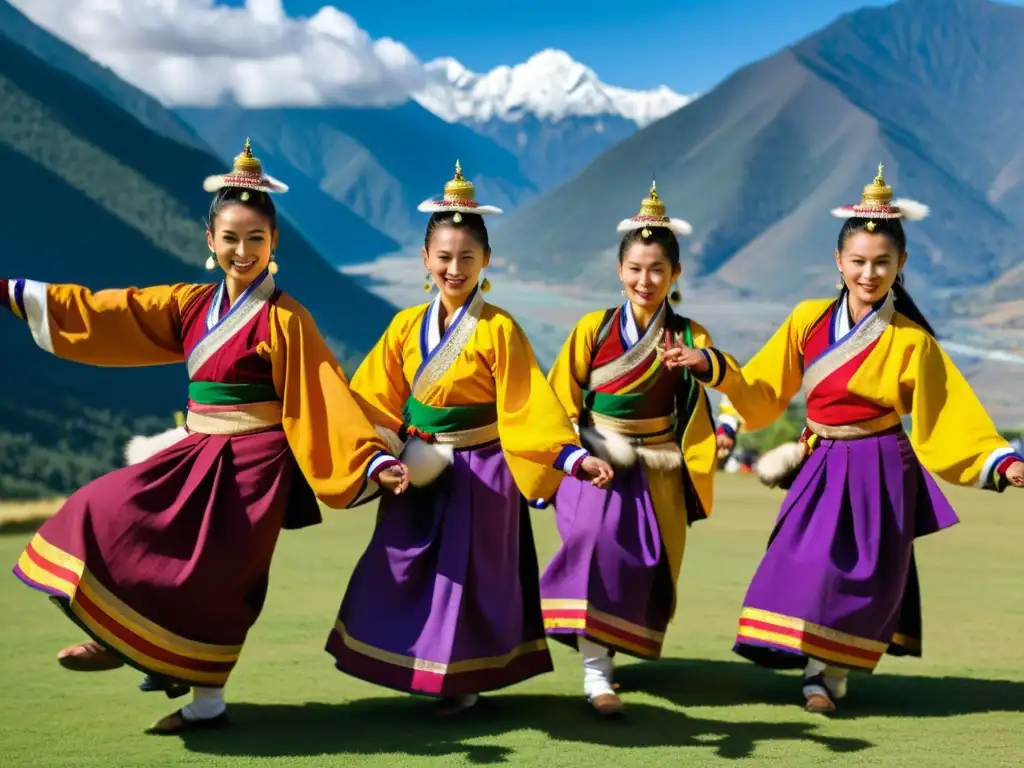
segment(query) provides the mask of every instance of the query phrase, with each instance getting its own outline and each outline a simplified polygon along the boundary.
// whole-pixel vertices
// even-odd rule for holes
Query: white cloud
[[[212,0],[9,0],[30,19],[113,70],[116,74],[170,106],[208,106],[229,97],[248,107],[324,105],[381,106],[407,101],[409,93],[422,87],[426,79],[423,66],[405,46],[389,38],[374,40],[349,16],[328,5],[309,18],[287,17],[280,0],[248,0],[243,8],[216,6]]]

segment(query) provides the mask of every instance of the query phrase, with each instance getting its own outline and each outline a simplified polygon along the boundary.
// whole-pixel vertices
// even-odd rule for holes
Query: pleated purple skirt
[[[903,431],[849,441],[822,440],[808,458],[788,492],[765,553],[744,599],[734,651],[758,664],[778,668],[803,667],[809,656],[831,665],[871,672],[884,654],[921,656],[922,636],[920,598],[914,552],[914,539],[955,525],[959,519],[931,476],[923,469]]]
[[[537,560],[528,509],[515,484],[498,442],[455,453],[453,466],[428,488],[412,488],[401,496],[384,495],[374,535],[354,571],[326,646],[339,670],[373,683],[404,691],[447,696],[498,689],[553,669],[541,618]]]
[[[611,487],[606,491],[572,477],[564,479],[554,500],[557,524],[563,543],[540,580],[545,628],[551,638],[575,647],[578,636],[583,635],[614,650],[642,658],[653,659],[660,657],[666,629],[674,610],[675,588],[644,468],[640,463],[630,469],[617,471]]]

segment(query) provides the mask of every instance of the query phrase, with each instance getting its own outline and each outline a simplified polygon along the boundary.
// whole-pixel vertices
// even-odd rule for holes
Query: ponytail
[[[936,337],[935,331],[916,304],[904,284],[904,279],[902,271],[893,286],[894,304],[896,310],[920,326],[932,337]]]

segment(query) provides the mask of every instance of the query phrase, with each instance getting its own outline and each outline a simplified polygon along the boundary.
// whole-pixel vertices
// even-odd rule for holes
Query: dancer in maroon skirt
[[[101,366],[135,366],[186,362],[189,378],[189,408],[184,428],[154,442],[170,444],[144,460],[104,476],[81,488],[34,536],[13,570],[23,582],[49,595],[94,641],[61,652],[64,667],[87,671],[111,669],[127,663],[160,680],[193,688],[194,701],[157,722],[149,732],[165,734],[226,723],[223,689],[265,600],[271,560],[281,528],[299,528],[321,522],[318,501],[340,509],[370,500],[381,485],[399,494],[407,485],[404,469],[352,399],[345,377],[307,311],[275,286],[276,213],[268,193],[285,191],[284,185],[263,173],[247,142],[231,173],[207,179],[206,190],[216,192],[209,215],[209,268],[221,267],[226,275],[219,285],[179,285],[95,292],[77,285],[50,285],[29,280],[0,280],[0,304],[24,321],[41,349],[65,359]]]

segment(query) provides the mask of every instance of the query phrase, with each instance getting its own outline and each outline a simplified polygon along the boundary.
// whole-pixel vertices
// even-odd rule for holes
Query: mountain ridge
[[[609,257],[616,245],[615,221],[635,213],[654,173],[670,214],[692,222],[695,234],[683,241],[685,270],[692,277],[733,288],[734,296],[757,293],[768,299],[791,301],[810,291],[829,291],[836,278],[830,256],[840,224],[827,213],[834,206],[855,201],[881,161],[896,195],[920,199],[934,209],[928,221],[908,225],[910,279],[935,307],[940,291],[988,283],[1017,264],[1021,215],[1003,199],[995,205],[988,198],[997,165],[1019,155],[1023,147],[1006,136],[1007,115],[1024,118],[1024,101],[1015,95],[992,108],[1001,118],[982,140],[968,141],[947,126],[965,122],[956,113],[924,126],[906,122],[913,116],[951,109],[943,88],[957,76],[945,72],[929,82],[926,70],[908,85],[885,87],[890,69],[904,69],[919,36],[939,35],[969,82],[981,71],[1003,73],[977,99],[997,91],[1012,92],[1009,77],[1022,53],[1008,43],[980,46],[977,30],[1012,26],[1024,35],[1024,9],[971,0],[958,0],[940,17],[920,5],[903,3],[853,12],[788,48],[739,70],[697,101],[627,138],[566,183],[521,207],[495,227],[495,240],[521,276],[566,281],[581,276],[606,283],[615,276]],[[995,158],[986,173],[958,174],[975,156]],[[966,23],[959,15],[981,13],[997,8],[999,19]],[[850,39],[862,41],[861,60],[852,55]],[[964,269],[962,253],[972,253],[971,269]],[[985,113],[976,113],[972,122],[985,123]],[[934,159],[924,150],[941,145]],[[1006,181],[1010,203],[1016,186]],[[592,226],[595,221],[607,221],[607,230]],[[516,232],[532,232],[529,243]],[[906,88],[914,92],[898,102]]]
[[[203,177],[231,167],[208,152],[162,135],[64,68],[53,66],[0,31],[0,164],[18,183],[0,186],[0,205],[6,216],[0,231],[0,274],[46,281],[76,283],[95,289],[191,282],[213,282],[215,275],[200,268],[207,257],[203,222],[210,199],[201,191]],[[50,356],[37,348],[23,324],[8,316],[0,319],[0,345],[19,374],[3,378],[0,394],[0,497],[66,494],[120,463],[124,442],[134,431],[158,431],[184,403],[187,380],[184,366],[115,369],[78,365]],[[392,317],[395,308],[330,267],[286,218],[281,218],[280,281],[282,288],[310,309],[329,344],[350,372]],[[350,313],[360,317],[360,324],[349,323]]]

